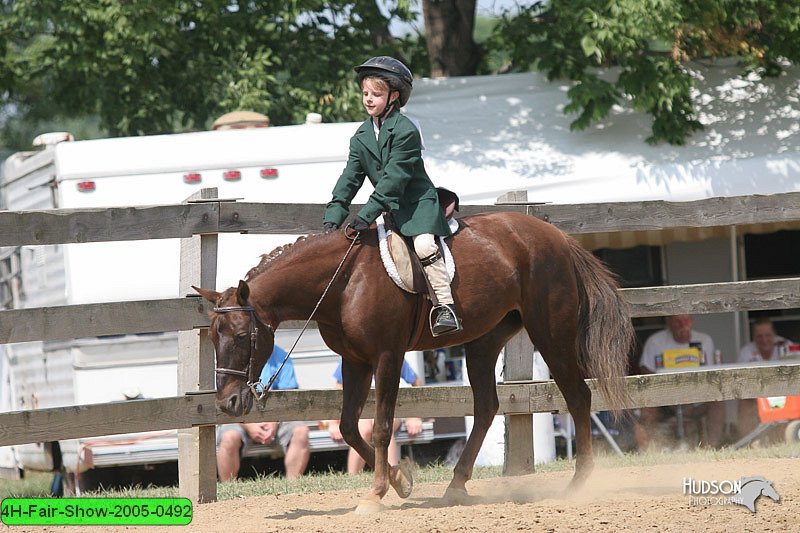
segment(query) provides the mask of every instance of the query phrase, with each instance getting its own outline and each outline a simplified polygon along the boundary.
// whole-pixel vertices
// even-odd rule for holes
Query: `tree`
[[[695,82],[691,66],[693,61],[729,57],[738,58],[744,72],[755,72],[763,76],[777,76],[786,62],[797,62],[800,57],[800,3],[780,0],[611,0],[602,3],[590,0],[549,0],[522,7],[518,13],[505,12],[491,40],[491,46],[510,51],[513,70],[540,69],[551,79],[568,79],[576,82],[568,93],[569,102],[564,111],[579,114],[571,125],[572,129],[583,129],[607,116],[613,105],[628,101],[636,111],[650,114],[653,118],[652,135],[646,140],[651,144],[663,141],[680,146],[693,131],[701,129],[692,95]]]
[[[431,76],[453,76],[474,75],[481,60],[482,51],[473,38],[475,23],[476,0],[423,0],[423,10],[426,33],[426,39],[431,72]]]
[[[34,119],[44,111],[49,116],[98,116],[100,127],[112,136],[203,129],[220,113],[237,109],[250,109],[269,114],[274,124],[300,123],[308,111],[321,112],[327,121],[353,119],[362,114],[351,67],[371,55],[396,53],[404,43],[394,41],[387,28],[391,21],[412,19],[408,0],[377,4],[375,0],[299,0],[291,3],[272,0],[151,0],[144,2],[113,0],[0,0],[0,104],[7,113]]]
[[[743,68],[765,76],[779,75],[785,62],[796,62],[800,53],[800,3],[778,0],[557,0],[539,1],[503,15],[488,43],[476,44],[474,34],[476,0],[422,0],[427,33],[399,38],[389,32],[391,22],[414,20],[415,0],[297,0],[291,3],[274,0],[69,0],[0,0],[0,134],[3,140],[29,138],[27,132],[48,122],[96,116],[100,129],[111,135],[151,133],[203,129],[219,114],[236,109],[250,109],[269,114],[274,124],[300,123],[308,111],[321,112],[328,122],[362,117],[357,88],[352,82],[352,66],[371,55],[392,55],[403,60],[419,75],[470,75],[494,65],[499,58],[511,57],[504,70],[542,69],[549,77],[573,80],[566,112],[577,113],[572,129],[583,129],[607,116],[613,105],[625,103],[653,118],[651,141],[680,144],[700,127],[693,95],[692,61],[733,56],[739,58]]]

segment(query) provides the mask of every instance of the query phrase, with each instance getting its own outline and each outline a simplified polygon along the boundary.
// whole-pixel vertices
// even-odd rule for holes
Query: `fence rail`
[[[216,410],[213,391],[206,391],[170,398],[126,401],[0,413],[0,446],[69,439],[108,434],[111,428],[115,434],[187,428],[235,422],[314,420],[337,419],[340,414],[342,390],[321,390],[274,391],[269,394],[263,406],[240,418],[231,417]],[[775,366],[741,367],[625,377],[625,387],[631,399],[630,407],[643,407],[796,394],[800,393],[800,364],[784,364]],[[469,416],[473,414],[472,393],[468,386],[401,388],[398,394],[396,416],[442,417]],[[498,385],[499,415],[525,415],[538,412],[565,412],[566,404],[553,380],[538,382],[513,382]],[[586,380],[592,391],[592,411],[608,410],[605,400],[597,390],[595,380]],[[366,410],[374,409],[374,390],[369,395]]]
[[[206,327],[210,324],[208,313],[213,306],[199,297],[130,301],[6,310],[0,311],[0,342],[5,343],[45,340],[60,340],[74,338],[77,331],[82,336],[94,336],[175,331]],[[783,279],[668,286],[647,288],[621,289],[621,293],[631,305],[632,317],[661,316],[684,313],[703,314],[746,310],[791,309],[800,307],[800,277]],[[305,321],[288,321],[281,324],[281,329],[296,329],[302,327]]]
[[[217,412],[213,399],[213,351],[206,335],[209,305],[197,297],[0,311],[0,343],[64,339],[87,336],[179,330],[179,397],[0,413],[0,445],[7,445],[153,430],[179,429],[181,494],[203,501],[216,498],[213,452],[213,425],[235,420]],[[261,204],[226,201],[205,193],[183,205],[98,209],[72,209],[0,213],[0,246],[13,246],[176,238],[183,238],[181,294],[188,294],[188,283],[213,284],[216,270],[216,234],[226,232],[277,234],[296,234],[318,231],[323,206],[315,204]],[[461,216],[490,211],[516,211],[541,218],[572,234],[666,230],[680,228],[800,222],[800,193],[701,200],[694,202],[644,202],[567,205],[532,205],[523,195],[510,193],[496,206],[461,206]],[[624,380],[634,407],[640,407],[799,393],[800,364],[773,367],[734,368],[631,377]],[[657,316],[684,312],[705,313],[800,307],[800,278],[631,289],[622,291],[637,316]],[[502,413],[508,415],[507,472],[532,470],[530,413],[564,410],[564,402],[553,382],[528,382],[523,379],[498,386]],[[255,411],[241,421],[337,418],[341,403],[341,391],[303,391],[272,392],[264,412]],[[432,387],[400,390],[397,415],[458,416],[472,414],[471,391],[466,387]],[[507,376],[530,376],[530,355],[532,348],[526,336],[518,336],[507,347]],[[593,395],[593,410],[606,409],[601,395]],[[299,321],[281,327],[299,327]]]
[[[206,199],[186,204],[137,207],[33,210],[16,212],[0,211],[0,246],[39,245],[188,237],[192,235],[231,232],[242,232],[258,234],[301,234],[319,231],[325,206],[321,204],[263,203],[236,202],[222,199]],[[648,231],[669,229],[779,223],[800,221],[800,193],[785,193],[776,195],[759,195],[709,199],[686,202],[655,201],[566,205],[537,205],[521,201],[490,205],[462,205],[459,215],[464,216],[485,212],[511,211],[525,213],[550,222],[569,234],[579,234],[618,231]],[[350,212],[355,212],[362,206],[353,204]]]

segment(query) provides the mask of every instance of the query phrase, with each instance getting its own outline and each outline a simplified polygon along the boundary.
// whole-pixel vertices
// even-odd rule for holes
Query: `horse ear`
[[[237,301],[240,306],[247,306],[249,297],[250,291],[249,287],[245,281],[240,280],[237,289],[236,293]]]
[[[216,304],[219,298],[221,293],[216,291],[202,288],[194,286],[191,287],[205,299],[212,303]]]

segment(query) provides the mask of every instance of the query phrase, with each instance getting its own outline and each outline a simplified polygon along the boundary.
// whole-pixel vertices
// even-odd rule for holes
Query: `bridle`
[[[250,334],[249,356],[247,366],[244,370],[239,370],[221,367],[215,367],[216,374],[220,374],[231,375],[246,380],[246,384],[257,399],[263,397],[266,393],[263,389],[258,391],[258,386],[262,384],[259,378],[255,375],[255,363],[254,359],[258,349],[258,327],[257,323],[260,323],[274,335],[274,327],[259,320],[253,306],[228,306],[224,307],[216,307],[212,310],[217,313],[224,313],[238,311],[249,313],[250,317],[249,336]]]

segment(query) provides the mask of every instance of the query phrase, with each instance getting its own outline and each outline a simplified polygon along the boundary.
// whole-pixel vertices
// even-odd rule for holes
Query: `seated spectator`
[[[393,432],[388,449],[388,461],[390,465],[397,465],[400,461],[400,448],[397,443],[394,435],[400,427],[402,420],[396,418],[393,422]],[[348,453],[347,470],[349,474],[358,474],[364,467],[366,461],[350,446]],[[420,386],[424,384],[422,378],[418,376],[408,363],[404,359],[400,377],[410,386]],[[360,433],[367,442],[372,442],[374,419],[360,419],[358,424]],[[420,434],[422,429],[422,418],[405,418],[405,425],[409,436],[414,437]],[[343,437],[339,428],[339,420],[330,420],[327,425],[332,439],[338,442],[343,442]],[[341,360],[334,373],[335,388],[342,389],[342,365]]]
[[[706,365],[714,365],[714,343],[709,335],[693,330],[693,319],[689,314],[668,316],[665,329],[650,336],[645,343],[639,363],[640,374],[651,374],[661,367],[666,356],[673,350],[687,349],[693,346],[701,351],[701,360]],[[706,426],[706,439],[704,444],[713,447],[721,446],[725,416],[724,402],[707,402],[695,404],[681,405],[682,417],[700,422],[705,418]],[[634,428],[637,445],[641,450],[648,447],[656,424],[676,412],[676,407],[640,408],[640,417]]]
[[[221,424],[217,429],[217,470],[220,481],[228,481],[236,478],[239,472],[242,456],[250,445],[254,443],[268,445],[277,440],[284,453],[284,464],[287,478],[296,478],[303,475],[310,457],[309,438],[309,427],[303,422],[259,422],[255,423]],[[288,359],[271,387],[272,390],[299,389],[292,360]],[[266,384],[280,366],[287,352],[275,344],[273,351],[260,376],[261,383]]]
[[[753,340],[741,348],[737,363],[748,363],[775,360],[779,359],[781,347],[793,343],[782,337],[776,335],[773,324],[769,318],[760,318],[753,323],[751,331]],[[757,403],[755,399],[743,399],[738,401],[737,410],[737,427],[742,438],[751,432],[759,425],[760,421],[758,414]]]

